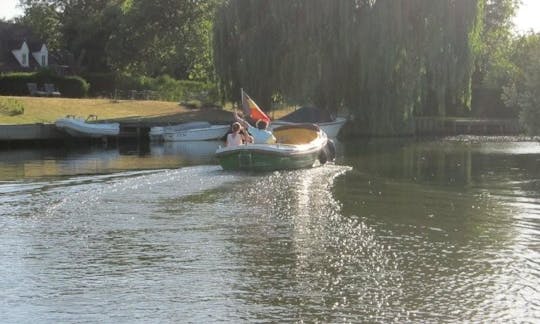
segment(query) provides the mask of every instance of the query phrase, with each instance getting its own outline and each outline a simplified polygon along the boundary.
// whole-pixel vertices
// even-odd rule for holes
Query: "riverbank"
[[[206,121],[217,124],[226,124],[233,121],[232,111],[230,107],[194,107],[179,104],[175,102],[143,100],[80,99],[31,97],[12,97],[2,96],[0,99],[14,99],[24,108],[23,113],[11,116],[0,113],[0,142],[13,141],[43,141],[69,139],[70,137],[55,128],[54,123],[57,119],[70,115],[84,117],[91,115],[97,116],[97,120],[103,122],[120,122],[120,137],[129,138],[145,137],[151,127],[183,123],[193,121]],[[272,112],[271,118],[278,118],[290,112],[290,108]]]
[[[21,103],[24,108],[24,112],[18,115],[10,116],[0,114],[0,125],[48,124],[67,115],[72,115],[84,117],[91,115],[97,116],[98,120],[146,120],[157,123],[161,122],[165,123],[170,122],[198,120],[227,121],[231,120],[230,111],[226,111],[220,108],[216,109],[199,109],[181,105],[175,102],[140,100],[83,99],[28,97],[0,97],[4,99],[14,99]]]
[[[233,121],[232,111],[230,107],[196,107],[181,105],[175,102],[144,100],[79,99],[28,97],[0,97],[0,99],[14,99],[24,108],[23,113],[11,116],[0,113],[0,141],[17,141],[48,140],[65,139],[66,135],[57,131],[53,124],[57,119],[70,115],[79,116],[84,118],[90,115],[97,116],[97,120],[103,122],[120,122],[120,138],[146,138],[151,127],[178,124],[193,121],[206,121],[216,124],[226,124]],[[462,135],[515,136],[523,133],[517,119],[488,119],[454,118],[420,117],[415,120],[415,130],[408,136],[451,136]],[[277,119],[291,112],[293,108],[277,110],[271,113],[271,119]],[[355,137],[356,129],[352,129],[353,123],[345,126],[342,133],[343,137]],[[361,136],[370,137],[369,133]]]

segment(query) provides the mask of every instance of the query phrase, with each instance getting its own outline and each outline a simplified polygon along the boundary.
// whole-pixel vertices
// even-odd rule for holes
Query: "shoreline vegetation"
[[[100,98],[85,98],[81,99],[65,98],[9,96],[0,96],[0,101],[16,103],[16,108],[23,111],[16,114],[0,113],[0,126],[10,127],[20,125],[40,125],[47,124],[54,125],[55,120],[69,115],[84,118],[92,115],[97,117],[97,122],[118,122],[127,127],[146,127],[172,125],[195,121],[207,121],[214,124],[225,124],[234,122],[233,107],[230,103],[223,107],[219,106],[206,106],[192,103],[184,104],[169,101],[147,100],[123,100]],[[469,136],[474,136],[473,141],[482,141],[484,137],[488,142],[496,138],[513,141],[538,140],[537,137],[525,136],[516,119],[461,118],[453,117],[442,118],[438,117],[421,117],[416,120],[414,133],[409,135],[423,137],[427,136],[448,137],[460,141],[469,141]],[[295,107],[285,107],[269,112],[271,119],[277,119],[293,111]],[[349,127],[345,126],[340,137],[345,138],[355,136]],[[373,137],[368,134],[361,134],[365,137]]]

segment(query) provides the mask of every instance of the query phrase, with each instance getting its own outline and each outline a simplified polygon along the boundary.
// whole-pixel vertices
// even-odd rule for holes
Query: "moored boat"
[[[194,121],[192,122],[188,122],[175,125],[161,126],[155,126],[150,128],[149,135],[149,139],[152,141],[164,141],[164,133],[167,132],[171,133],[171,132],[187,130],[191,129],[204,128],[210,127],[212,125],[206,121]]]
[[[318,126],[311,124],[297,124],[295,125],[288,125],[276,128],[273,133],[277,141],[275,144],[245,144],[236,146],[219,148],[216,152],[216,156],[220,164],[224,170],[270,171],[277,170],[308,168],[314,166],[318,160],[322,165],[333,158],[333,143],[327,139],[327,135]]]
[[[223,138],[231,126],[227,125],[215,125],[207,124],[209,125],[199,126],[194,128],[184,129],[169,129],[165,128],[163,135],[164,141],[196,141],[215,140]]]
[[[273,121],[270,125],[270,129],[274,129],[281,126],[302,123],[312,123],[317,125],[327,134],[328,138],[336,138],[338,135],[340,130],[347,120],[342,117],[335,117],[325,110],[313,107],[302,107],[289,114],[279,119]]]
[[[87,122],[91,119],[98,119],[94,116],[92,116],[86,119],[86,120],[82,118],[73,116],[66,116],[55,121],[55,126],[59,129],[69,134],[74,137],[78,137],[97,138],[111,136],[117,136],[119,133],[119,123],[91,123]]]
[[[338,135],[340,130],[345,123],[346,119],[342,117],[336,117],[334,121],[322,122],[315,123],[327,134],[328,138],[336,138]],[[293,125],[296,123],[280,120],[275,120],[271,123],[270,128],[273,129],[283,126],[288,125]]]

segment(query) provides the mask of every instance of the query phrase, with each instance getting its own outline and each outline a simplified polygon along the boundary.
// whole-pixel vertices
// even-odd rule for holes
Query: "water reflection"
[[[31,152],[1,160],[0,169],[20,164],[41,163],[55,165],[51,177],[37,176],[0,182],[0,271],[0,288],[6,299],[0,310],[6,322],[97,322],[114,320],[128,322],[535,322],[540,316],[540,267],[539,263],[540,239],[540,154],[537,143],[506,144],[445,141],[382,140],[337,143],[338,162],[313,169],[264,173],[225,172],[211,161],[216,144],[169,143],[139,149],[136,145],[113,149],[90,149]],[[97,175],[92,173],[91,161],[99,161]],[[57,167],[72,162],[76,167]]]
[[[88,174],[99,174],[132,170],[170,168],[174,168],[182,166],[202,164],[216,164],[214,157],[215,151],[223,142],[187,142],[153,143],[121,142],[114,146],[83,146],[47,147],[39,149],[33,148],[29,149],[25,148],[0,151],[0,181],[8,180]]]
[[[403,281],[414,284],[405,285],[399,303],[410,311],[410,318],[418,320],[427,317],[455,321],[494,321],[519,319],[529,321],[538,316],[540,307],[534,301],[540,297],[538,289],[538,256],[540,220],[540,191],[537,185],[540,178],[538,166],[540,147],[537,143],[461,143],[450,141],[390,141],[365,142],[362,146],[346,146],[345,162],[354,166],[354,171],[339,179],[336,185],[336,198],[344,203],[343,213],[364,222],[375,231],[376,235],[397,251],[396,260],[402,272]],[[530,295],[521,294],[524,288]]]
[[[221,146],[225,146],[223,141],[186,141],[182,142],[150,143],[150,150],[153,156],[182,156],[183,160],[193,163],[206,164],[215,161],[214,155],[216,150]]]

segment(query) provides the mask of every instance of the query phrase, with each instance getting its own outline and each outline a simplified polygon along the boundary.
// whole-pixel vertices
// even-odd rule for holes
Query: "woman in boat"
[[[226,144],[227,147],[240,145],[246,143],[253,142],[253,138],[249,135],[241,128],[241,124],[238,122],[236,122],[232,124],[231,128],[232,132],[227,135]]]
[[[238,115],[235,111],[233,115],[237,123],[238,122],[251,134],[253,138],[253,142],[256,144],[272,144],[276,142],[276,139],[272,133],[268,129],[267,131],[268,123],[263,120],[258,120],[256,123],[256,127],[251,126],[248,122],[238,116]]]

